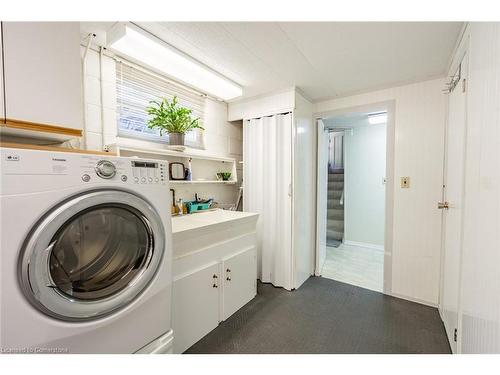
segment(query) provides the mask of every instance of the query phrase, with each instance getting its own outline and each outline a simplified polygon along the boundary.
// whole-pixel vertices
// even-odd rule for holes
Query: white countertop
[[[207,227],[214,225],[247,219],[256,218],[259,214],[254,213],[217,209],[213,210],[186,215],[176,216],[172,217],[172,233],[175,234],[196,229]]]

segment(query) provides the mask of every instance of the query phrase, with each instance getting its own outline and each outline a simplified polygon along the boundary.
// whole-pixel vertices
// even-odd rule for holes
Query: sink
[[[172,217],[172,227],[173,233],[180,232],[192,229],[199,228],[229,221],[242,219],[258,215],[257,214],[247,212],[233,211],[218,209],[208,211],[204,211],[191,214]]]

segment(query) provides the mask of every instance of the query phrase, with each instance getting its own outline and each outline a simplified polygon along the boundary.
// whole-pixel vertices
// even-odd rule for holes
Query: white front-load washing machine
[[[172,345],[171,317],[172,257],[171,228],[167,163],[162,161],[87,154],[7,148],[1,148],[1,173],[0,324],[0,350],[4,353],[122,353],[170,352]]]

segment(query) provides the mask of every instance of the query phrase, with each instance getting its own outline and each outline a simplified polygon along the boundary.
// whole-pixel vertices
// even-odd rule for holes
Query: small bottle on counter
[[[184,211],[184,206],[185,206],[183,202],[183,199],[181,198],[180,197],[177,201],[177,205],[178,215],[183,215]]]

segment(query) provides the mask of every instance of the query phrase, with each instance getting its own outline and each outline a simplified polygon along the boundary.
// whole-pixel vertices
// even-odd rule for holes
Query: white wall
[[[104,144],[114,143],[116,138],[117,131],[116,108],[116,71],[114,59],[104,55],[102,57],[102,84],[103,92],[101,104],[100,62],[99,53],[94,50],[89,49],[86,61],[85,88],[85,103],[86,125],[84,129],[84,135],[86,138],[86,149],[93,150],[103,150],[103,132],[104,134]],[[81,53],[83,57],[85,48],[81,46]],[[101,116],[101,107],[103,107],[103,112],[104,116]]]
[[[366,120],[362,120],[363,124],[353,127],[351,131],[347,131],[344,137],[345,157],[344,171],[345,175],[344,198],[345,222],[344,237],[346,241],[353,241],[383,247],[385,231],[384,221],[385,215],[385,185],[383,181],[385,176],[386,158],[386,124],[368,125]]]
[[[500,177],[500,23],[471,23],[470,28],[469,79],[467,96],[468,106],[466,151],[464,229],[463,246],[461,312],[461,353],[500,353]]]
[[[116,75],[115,60],[107,55],[102,55],[102,78],[103,96],[101,104],[100,81],[100,68],[99,53],[92,49],[88,51],[87,59],[85,104],[87,125],[85,129],[86,139],[86,148],[92,150],[102,150],[104,145],[115,143],[124,143],[144,148],[152,147],[157,148],[166,147],[164,144],[129,138],[118,137],[116,110]],[[205,129],[203,133],[205,148],[205,153],[213,155],[228,156],[242,161],[242,121],[229,122],[227,118],[228,114],[227,103],[207,98],[205,102],[203,125]],[[176,198],[182,198],[186,200],[192,200],[195,193],[207,198],[212,197],[221,204],[232,204],[236,202],[238,191],[240,184],[232,185],[205,185],[201,184],[187,185],[175,186]],[[242,170],[240,164],[237,164],[238,178],[241,184]],[[101,106],[104,111],[103,122],[101,122]],[[81,51],[83,56],[84,49],[82,46]]]
[[[394,191],[393,225],[391,262],[392,272],[391,293],[397,296],[437,306],[439,293],[441,218],[440,211],[436,209],[437,202],[441,199],[443,178],[444,130],[446,111],[446,97],[442,92],[444,85],[444,78],[428,81],[315,103],[315,112],[320,114],[383,102],[393,102],[395,111],[394,180],[386,182],[393,185]],[[411,176],[411,188],[405,189],[400,188],[399,181],[400,176]]]

